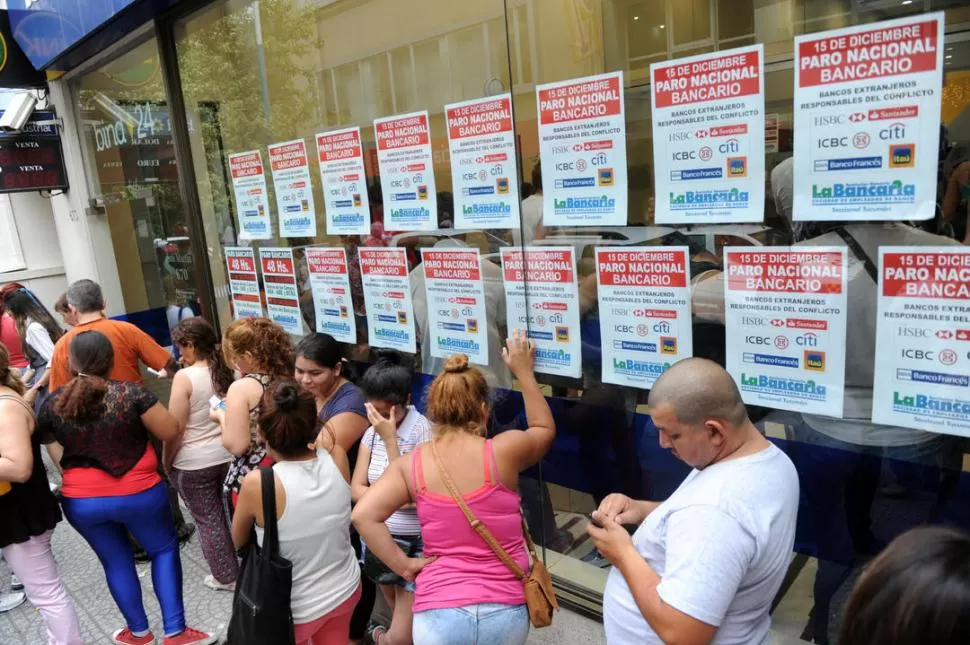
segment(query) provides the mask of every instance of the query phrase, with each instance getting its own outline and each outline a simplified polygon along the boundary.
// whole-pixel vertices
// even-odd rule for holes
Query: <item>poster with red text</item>
[[[488,342],[484,291],[480,266],[479,250],[468,248],[450,248],[446,249],[420,249],[427,293],[428,323],[431,356],[445,358],[457,353],[467,354],[471,362],[488,367]]]
[[[614,246],[595,249],[602,361],[602,382],[649,389],[660,375],[676,362],[692,355],[692,328],[688,247],[632,247]]]
[[[386,231],[410,231],[433,230],[437,228],[437,202],[429,117],[427,111],[423,111],[374,120],[378,162],[384,203],[384,225]]]
[[[264,316],[260,293],[259,282],[254,251],[250,248],[240,247],[225,247],[224,252],[227,264],[230,294],[233,310],[233,320]]]
[[[763,47],[759,44],[752,46],[651,64],[653,148],[656,189],[656,224],[669,224],[759,222],[763,221],[765,189],[764,173],[765,129]]]
[[[536,86],[540,156],[542,161],[543,205],[543,223],[547,226],[624,226],[627,222],[627,167],[623,72],[614,72],[600,75]]]
[[[316,214],[306,146],[304,139],[299,139],[268,146],[268,150],[280,223],[280,236],[284,238],[291,237],[316,237]]]
[[[292,249],[287,247],[262,247],[259,251],[268,311],[270,320],[281,326],[288,334],[303,335],[302,317],[299,305],[299,296]]]
[[[580,320],[577,275],[573,247],[550,247],[501,248],[501,256],[506,298],[507,326],[510,335],[515,330],[525,330],[536,346],[535,367],[537,372],[574,377],[581,376]]]
[[[875,372],[872,407],[872,422],[970,438],[970,248],[962,246],[943,247],[880,247],[879,252],[879,272]]]
[[[238,240],[271,239],[272,233],[268,196],[262,159],[259,149],[229,155],[228,160],[239,222]]]
[[[358,126],[315,135],[326,214],[326,231],[328,235],[366,235],[370,233],[370,210],[360,132]]]
[[[454,200],[454,228],[459,229],[501,229],[518,228],[520,219],[518,173],[512,117],[512,101],[510,94],[445,105],[450,151]]]
[[[365,303],[370,345],[412,353],[416,353],[416,336],[406,253],[405,249],[397,247],[361,247],[359,251],[362,285]]]
[[[793,220],[799,221],[820,220],[925,220],[935,216],[944,53],[944,13],[938,12],[795,37]]]
[[[352,344],[357,342],[355,316],[350,288],[347,260],[345,249],[338,247],[308,247],[305,251],[308,267],[310,285],[314,303],[317,332],[329,334],[339,341]]]
[[[847,257],[845,247],[725,247],[725,310],[727,369],[735,380],[747,404],[841,418],[843,414],[847,297]]]

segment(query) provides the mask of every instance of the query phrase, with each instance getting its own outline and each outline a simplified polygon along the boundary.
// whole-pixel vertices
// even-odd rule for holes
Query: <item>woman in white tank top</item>
[[[233,374],[222,357],[217,334],[211,325],[202,318],[190,318],[179,323],[172,332],[173,340],[181,355],[180,361],[185,367],[174,375],[168,409],[179,423],[180,434],[177,439],[166,443],[163,452],[163,462],[172,482],[185,501],[196,523],[204,556],[212,573],[203,580],[207,586],[216,590],[233,591],[238,573],[238,562],[232,542],[229,524],[221,502],[223,484],[232,456],[222,445],[220,425],[210,418],[210,401],[213,397],[222,398],[233,380]]]
[[[280,556],[292,562],[292,581],[291,604],[296,642],[317,645],[347,645],[351,617],[360,595],[360,572],[350,539],[351,490],[349,484],[349,466],[346,454],[332,439],[323,442],[329,448],[313,449],[317,411],[314,396],[291,380],[286,380],[269,387],[258,427],[274,463]],[[243,482],[233,521],[233,536],[237,549],[248,544],[254,521],[258,541],[262,542],[263,517],[260,472],[256,470],[247,475]]]

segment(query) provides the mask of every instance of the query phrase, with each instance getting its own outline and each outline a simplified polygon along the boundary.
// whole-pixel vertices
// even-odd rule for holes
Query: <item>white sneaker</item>
[[[23,604],[26,600],[26,593],[19,591],[16,592],[0,595],[0,613],[4,613],[16,608]]]
[[[11,589],[14,591],[21,591],[24,589],[24,585],[17,576],[16,574],[11,573],[10,581]]]
[[[235,588],[235,582],[227,584],[219,583],[212,574],[205,576],[204,585],[213,590],[234,592]]]

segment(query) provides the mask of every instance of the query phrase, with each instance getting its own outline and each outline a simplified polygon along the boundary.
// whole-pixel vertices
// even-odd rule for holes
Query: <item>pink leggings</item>
[[[359,585],[353,595],[332,611],[309,623],[295,624],[294,629],[295,641],[297,645],[348,645],[351,618],[361,595],[361,589]]]
[[[83,645],[78,619],[72,602],[66,591],[60,578],[51,548],[52,530],[41,535],[32,537],[27,542],[3,546],[3,557],[24,585],[27,598],[43,614],[47,627],[49,645]]]

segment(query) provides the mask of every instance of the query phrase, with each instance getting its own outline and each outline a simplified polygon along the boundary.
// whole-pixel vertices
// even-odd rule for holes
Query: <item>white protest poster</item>
[[[488,367],[488,342],[484,291],[480,266],[479,250],[470,248],[448,248],[444,249],[420,249],[427,293],[428,326],[431,345],[430,350],[432,356],[442,359],[457,353],[467,354],[471,362]]]
[[[302,317],[299,304],[299,297],[292,249],[288,247],[262,247],[259,251],[269,318],[290,334],[299,335],[303,333]]]
[[[595,248],[602,360],[602,382],[649,389],[660,375],[676,362],[692,355],[692,332],[689,254],[687,247],[633,247],[616,246]]]
[[[350,288],[347,260],[345,249],[340,247],[308,247],[305,251],[308,266],[309,278],[314,304],[317,332],[329,334],[338,341],[352,344],[357,342],[355,316]]]
[[[507,326],[510,336],[513,330],[525,330],[536,345],[535,368],[537,372],[574,377],[579,377],[581,373],[580,323],[577,274],[573,247],[549,247],[502,248],[501,253],[507,312]]]
[[[416,337],[407,261],[405,248],[395,247],[360,247],[358,251],[361,270],[362,285],[365,303],[370,345],[412,353],[416,353]]]
[[[280,236],[284,238],[293,237],[316,237],[316,217],[307,150],[304,139],[300,139],[267,146],[272,174],[280,226]]]
[[[268,196],[262,159],[259,149],[229,155],[228,160],[239,222],[239,240],[271,239],[272,233]]]
[[[515,141],[512,118],[512,100],[509,94],[445,105],[451,163],[455,216],[454,225],[456,229],[501,229],[518,228],[520,219],[519,202],[519,188]]]
[[[794,134],[794,221],[825,220],[924,220],[934,217],[936,206],[944,42],[943,12],[938,12],[795,37]]]
[[[725,247],[725,310],[727,369],[739,386],[744,401],[748,404],[842,418],[843,413],[847,298],[847,257],[845,247]]]
[[[326,214],[326,235],[366,235],[370,233],[370,210],[360,132],[358,126],[315,135]]]
[[[254,251],[250,248],[240,247],[225,247],[224,252],[227,264],[230,294],[234,320],[264,316],[260,293],[259,282]]]
[[[658,63],[650,65],[654,164],[656,187],[656,224],[668,224],[762,222],[764,214],[765,183],[764,176],[765,130],[763,47],[757,45]]]
[[[911,428],[933,432],[970,437],[970,248],[963,246],[940,247],[880,247],[879,252],[879,281],[872,422]]]
[[[427,111],[423,111],[374,120],[378,162],[384,203],[384,225],[386,231],[410,231],[433,230],[437,228],[437,201],[429,118]]]
[[[543,205],[543,223],[547,226],[623,226],[627,224],[627,167],[623,72],[605,74],[536,86],[540,156],[542,161]]]

